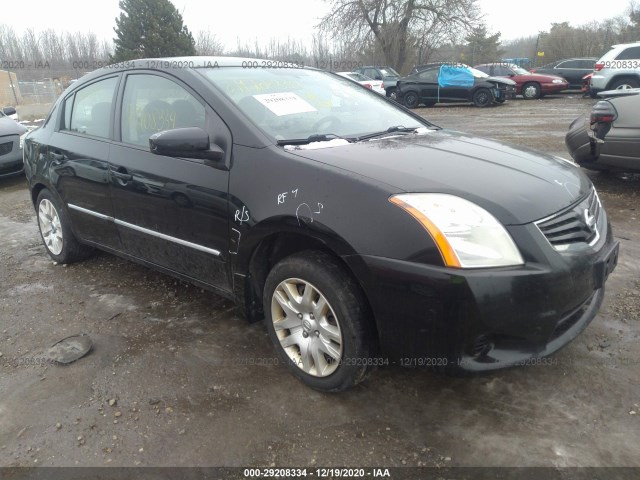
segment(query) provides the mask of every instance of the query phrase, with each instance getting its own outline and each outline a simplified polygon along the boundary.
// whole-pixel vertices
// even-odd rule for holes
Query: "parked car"
[[[605,98],[594,105],[591,110],[590,115],[578,117],[573,121],[565,138],[566,145],[571,155],[582,167],[593,170],[603,170],[640,171],[640,118],[637,114],[640,110],[640,89],[628,89],[623,91],[617,90],[601,92],[600,96]]]
[[[596,62],[591,82],[591,89],[595,93],[608,90],[640,88],[640,42],[615,45]]]
[[[16,109],[12,107],[5,107],[0,112],[0,178],[19,174],[23,172],[22,136],[28,131],[25,127],[15,121],[11,116],[16,115]]]
[[[12,113],[5,116],[7,116],[17,122],[19,122],[19,116],[16,109],[13,107],[5,107],[1,110],[4,112],[5,110],[9,112],[14,112]]]
[[[449,372],[490,371],[549,355],[573,339],[593,320],[603,299],[605,280],[616,264],[618,249],[606,214],[588,177],[572,161],[442,129],[394,103],[333,73],[307,68],[242,68],[254,59],[190,57],[131,61],[85,75],[61,95],[42,127],[28,134],[25,143],[25,171],[47,255],[62,264],[81,260],[98,247],[232,298],[249,320],[265,319],[269,335],[284,364],[307,385],[325,391],[340,391],[360,382],[373,365],[431,365]],[[187,202],[175,200],[169,191],[199,193]],[[76,162],[93,159],[92,168],[74,169]]]
[[[515,83],[507,79],[489,77],[484,73],[462,64],[448,64],[436,63],[425,66],[420,71],[398,81],[395,100],[409,108],[415,108],[422,104],[429,107],[437,103],[472,102],[479,107],[486,107],[496,103],[501,103],[515,96]]]
[[[386,96],[389,97],[395,93],[397,80],[401,78],[400,74],[391,67],[387,66],[366,66],[352,70],[355,72],[362,74],[371,79],[383,81],[385,86]]]
[[[475,65],[475,68],[484,72],[492,76],[508,78],[512,80],[516,83],[516,94],[522,95],[524,99],[537,99],[549,94],[557,93],[569,87],[569,82],[563,78],[552,75],[545,75],[537,73],[532,73],[522,67],[513,64],[505,63],[494,63],[490,64]]]
[[[379,94],[386,95],[386,93],[383,81],[378,80],[374,80],[359,73],[353,72],[335,72],[339,75],[350,79],[355,81],[359,83],[365,87],[374,91]]]
[[[540,67],[530,69],[530,73],[534,73],[557,76],[563,78],[569,82],[569,88],[581,89],[583,85],[583,77],[593,71],[597,58],[590,57],[586,58],[574,58],[559,60]]]

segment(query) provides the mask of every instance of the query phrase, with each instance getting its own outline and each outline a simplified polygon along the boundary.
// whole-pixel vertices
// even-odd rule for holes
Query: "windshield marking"
[[[274,93],[253,95],[254,98],[276,115],[279,116],[318,111],[313,106],[293,92],[283,92],[281,93]]]

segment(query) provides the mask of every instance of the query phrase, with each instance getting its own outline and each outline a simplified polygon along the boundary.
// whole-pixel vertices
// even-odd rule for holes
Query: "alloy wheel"
[[[281,346],[288,356],[301,370],[310,375],[318,377],[325,377],[330,375],[339,367],[343,350],[343,341],[342,334],[337,316],[324,295],[312,284],[304,280],[296,278],[289,278],[279,283],[273,294],[271,304],[271,316],[276,334]]]
[[[55,207],[47,198],[41,200],[38,210],[38,218],[40,230],[45,244],[50,252],[54,255],[58,255],[62,252],[63,246],[63,237],[62,228],[59,215]]]

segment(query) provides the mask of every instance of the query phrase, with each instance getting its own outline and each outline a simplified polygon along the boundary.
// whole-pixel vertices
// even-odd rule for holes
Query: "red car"
[[[544,95],[556,93],[569,88],[569,82],[561,77],[551,75],[532,73],[525,69],[515,64],[498,62],[496,63],[477,65],[473,68],[483,71],[491,76],[502,77],[507,77],[516,82],[516,94],[522,95],[524,99],[535,99],[543,97]]]

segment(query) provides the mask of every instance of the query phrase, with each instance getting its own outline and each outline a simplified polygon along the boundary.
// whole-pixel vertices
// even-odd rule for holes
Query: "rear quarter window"
[[[640,59],[640,46],[636,46],[638,47],[629,47],[624,50],[617,55],[616,60],[629,60]]]

